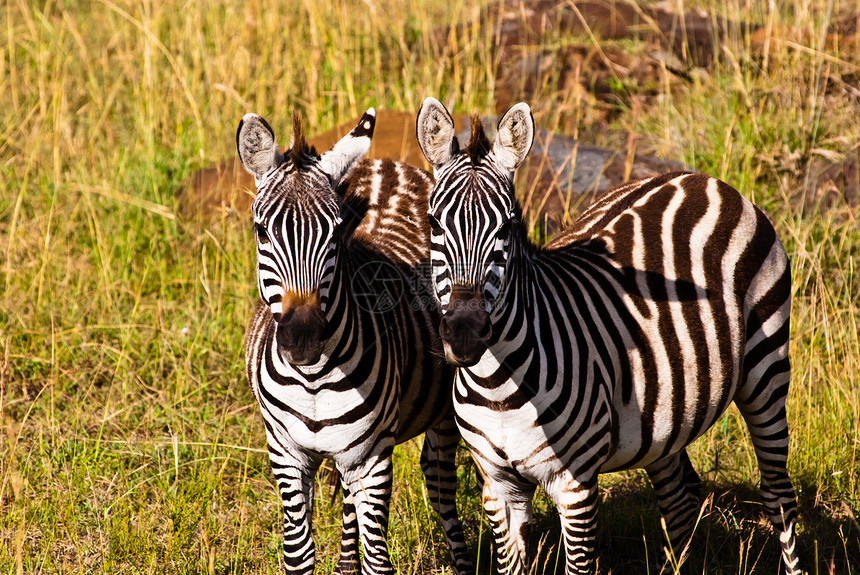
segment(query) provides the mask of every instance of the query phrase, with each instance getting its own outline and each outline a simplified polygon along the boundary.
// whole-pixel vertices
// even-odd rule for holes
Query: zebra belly
[[[702,386],[698,381],[684,386],[682,403],[681,395],[677,390],[667,389],[663,395],[670,405],[675,402],[684,404],[675,408],[670,407],[653,410],[648,414],[643,412],[641,399],[645,391],[638,392],[631,402],[624,404],[616,399],[613,406],[614,413],[616,442],[614,450],[601,468],[601,473],[643,467],[683,449],[707,431],[725,411],[734,393],[735,385],[728,385],[704,398],[697,395]],[[644,390],[644,385],[638,385],[638,390]]]
[[[455,401],[455,409],[462,436],[484,472],[497,480],[515,483],[523,479],[532,484],[545,486],[563,471],[578,467],[578,458],[587,459],[595,452],[608,445],[610,441],[610,431],[608,426],[592,425],[590,414],[580,414],[579,418],[545,417],[543,412],[552,407],[538,400],[526,402],[515,409],[501,408],[490,399],[509,397],[516,386],[511,380],[490,394],[484,395],[490,400],[481,404],[474,402]],[[579,438],[574,429],[585,427],[594,432]],[[585,442],[590,444],[584,451],[576,449]],[[559,445],[564,445],[564,452],[560,452]]]
[[[625,332],[626,349],[619,347],[614,349],[612,355],[627,369],[607,368],[604,372],[616,374],[617,379],[610,379],[615,441],[614,449],[602,468],[602,472],[642,467],[683,449],[712,426],[728,406],[736,392],[742,371],[743,344],[740,338],[744,331],[743,319],[738,313],[728,313],[705,298],[692,301],[670,301],[660,306],[654,302],[645,302],[650,310],[647,314],[640,313],[629,298],[624,300],[631,319],[636,321],[643,340],[648,342],[647,346],[633,345],[629,339],[629,332]],[[629,372],[629,379],[624,380],[617,374]]]

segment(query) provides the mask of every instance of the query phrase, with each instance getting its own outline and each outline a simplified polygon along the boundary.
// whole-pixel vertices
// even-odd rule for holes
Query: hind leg
[[[747,405],[739,405],[740,410],[748,426],[754,446],[761,476],[760,493],[766,515],[776,530],[780,533],[779,537],[786,575],[797,575],[801,574],[796,546],[797,505],[795,492],[787,472],[788,440],[788,429],[784,404],[786,399],[782,396],[763,408],[755,409]]]
[[[735,401],[748,427],[753,442],[761,476],[760,492],[765,512],[779,534],[785,573],[789,575],[801,575],[796,545],[797,504],[795,492],[787,472],[789,436],[785,406],[790,374],[788,355],[788,312],[782,315],[776,314],[748,339],[744,363],[745,383],[736,396]],[[776,319],[783,320],[769,336],[763,337],[769,324],[776,323]]]
[[[453,419],[448,419],[426,432],[420,461],[425,477],[430,503],[439,516],[457,575],[465,575],[474,573],[475,567],[472,556],[466,545],[456,506],[457,477],[456,452],[460,436]]]
[[[701,480],[692,465],[685,449],[651,464],[645,468],[656,494],[659,511],[666,524],[663,540],[664,558],[668,561],[671,557],[680,562],[700,509]]]

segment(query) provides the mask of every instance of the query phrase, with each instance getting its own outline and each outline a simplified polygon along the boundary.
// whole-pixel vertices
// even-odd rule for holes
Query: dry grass
[[[252,245],[242,216],[226,215],[206,228],[175,217],[174,193],[190,170],[234,153],[233,135],[238,118],[251,109],[272,119],[283,134],[292,109],[302,111],[310,133],[330,127],[370,106],[415,110],[426,95],[434,95],[461,112],[491,112],[496,98],[495,36],[472,26],[438,37],[440,26],[476,19],[481,7],[423,0],[188,2],[34,2],[11,0],[0,11],[0,420],[0,573],[278,573],[280,516],[255,405],[241,373],[241,341],[255,291]],[[610,114],[585,91],[556,92],[549,81],[535,91],[540,123],[598,143],[678,159],[730,182],[767,209],[791,254],[795,287],[792,337],[793,385],[789,407],[793,429],[791,472],[797,483],[804,520],[803,551],[811,572],[856,573],[859,562],[860,338],[860,233],[856,207],[800,191],[818,158],[835,159],[860,143],[857,49],[823,33],[831,21],[858,5],[822,0],[726,4],[704,0],[694,4],[714,16],[758,23],[769,33],[757,44],[739,29],[723,42],[725,57],[710,70],[682,82],[667,69],[656,88],[621,84]],[[753,453],[734,411],[691,450],[711,494],[692,563],[712,573],[771,572],[776,565],[776,542],[757,512]],[[647,483],[639,472],[606,477],[600,565],[617,573],[640,571],[656,554],[657,520]],[[391,552],[401,572],[449,571],[443,540],[425,500],[414,441],[398,451],[397,492],[391,530]],[[316,520],[320,572],[331,571],[338,543],[339,509],[329,486],[321,483]],[[471,542],[482,550],[481,571],[489,564],[473,480],[464,475],[462,494]],[[539,501],[547,548],[555,544],[550,511]],[[609,47],[597,34],[583,40]],[[641,44],[619,42],[624,49],[642,50]]]

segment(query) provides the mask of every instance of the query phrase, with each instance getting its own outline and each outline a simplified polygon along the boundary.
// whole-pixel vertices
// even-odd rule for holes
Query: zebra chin
[[[487,349],[487,344],[476,345],[475,348],[468,351],[459,350],[455,352],[450,344],[443,340],[443,347],[445,360],[451,365],[455,367],[471,367],[477,364]]]
[[[316,349],[310,350],[306,348],[301,350],[288,350],[282,347],[279,347],[282,356],[290,365],[297,366],[306,366],[313,365],[319,362],[322,355],[323,346],[319,345]]]

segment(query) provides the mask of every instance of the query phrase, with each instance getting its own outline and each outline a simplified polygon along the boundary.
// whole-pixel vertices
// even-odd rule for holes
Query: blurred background
[[[792,259],[793,293],[790,472],[800,495],[802,556],[812,573],[857,573],[860,562],[860,429],[860,224],[860,3],[834,0],[739,1],[503,0],[451,3],[422,0],[189,1],[9,0],[0,9],[0,518],[0,573],[279,573],[281,513],[270,473],[262,424],[243,373],[242,335],[257,295],[249,210],[254,187],[235,162],[235,128],[244,113],[254,111],[268,119],[283,144],[288,143],[291,113],[298,110],[319,148],[327,148],[369,106],[380,111],[373,153],[425,165],[414,144],[414,117],[425,95],[438,98],[461,120],[475,110],[493,127],[495,118],[518,100],[530,103],[540,130],[529,161],[516,180],[534,242],[543,243],[602,190],[628,179],[686,167],[721,177],[763,208],[774,224]],[[772,573],[778,564],[779,546],[757,503],[757,466],[745,429],[734,407],[690,451],[707,496],[689,564],[692,573]],[[641,573],[656,561],[660,544],[656,504],[644,473],[633,471],[604,477],[599,552],[602,572]],[[445,542],[429,504],[417,462],[420,440],[398,447],[390,539],[391,556],[401,573],[450,573]],[[340,497],[325,471],[318,480],[315,522],[318,573],[333,571],[340,534]],[[480,555],[479,572],[489,573],[490,553],[473,471],[464,450],[459,497],[470,543]],[[539,570],[553,573],[558,536],[551,505],[537,498]]]

